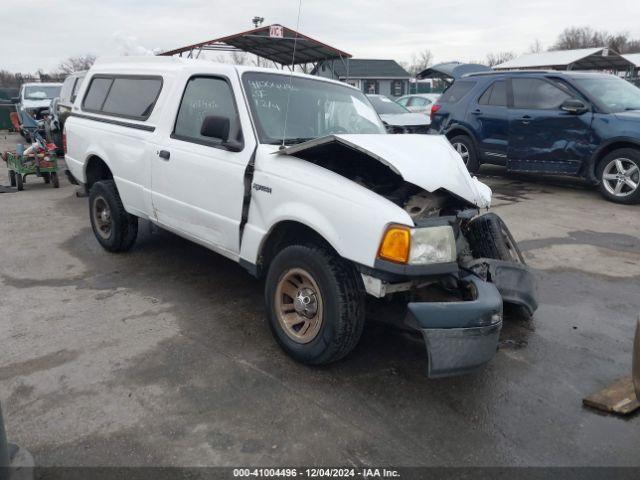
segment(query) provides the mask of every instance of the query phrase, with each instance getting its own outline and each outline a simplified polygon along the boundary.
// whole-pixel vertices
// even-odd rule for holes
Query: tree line
[[[587,48],[606,47],[620,54],[635,53],[640,53],[640,39],[632,38],[628,32],[613,33],[602,30],[596,30],[587,26],[577,27],[573,26],[564,29],[558,36],[554,43],[549,46],[545,51],[569,50]],[[413,54],[411,60],[407,62],[398,62],[413,76],[432,65],[433,55],[428,48],[416,54]],[[488,53],[484,59],[471,62],[483,64],[491,67],[513,59],[519,55],[511,50]],[[545,49],[540,39],[535,39],[525,53],[542,53]]]
[[[19,88],[23,83],[34,82],[61,82],[70,74],[79,71],[88,70],[96,60],[96,56],[91,54],[70,57],[59,64],[55,71],[47,72],[40,68],[35,74],[27,73],[29,74],[9,72],[7,69],[0,69],[0,86],[7,88]]]

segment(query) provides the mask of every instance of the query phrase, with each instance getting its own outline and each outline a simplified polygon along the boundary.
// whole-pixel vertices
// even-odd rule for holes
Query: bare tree
[[[428,49],[424,49],[423,51],[416,53],[412,54],[411,61],[409,62],[399,62],[402,67],[410,73],[414,77],[419,73],[430,66],[433,60],[433,56],[432,52]]]
[[[550,50],[563,50],[598,47],[607,47],[619,53],[629,53],[640,52],[640,39],[635,39],[631,38],[628,32],[621,32],[614,34],[604,31],[598,31],[586,26],[581,27],[568,27],[559,35],[555,43],[551,46]]]
[[[501,52],[492,53],[488,54],[484,63],[490,67],[492,67],[511,60],[516,57],[516,53],[509,51]]]
[[[529,46],[527,53],[540,53],[545,50],[544,49],[542,43],[539,39],[535,39],[533,43]]]
[[[68,75],[75,72],[80,71],[88,70],[92,66],[96,59],[96,56],[91,54],[87,54],[82,56],[71,57],[64,61],[60,63],[58,67],[58,71],[64,75]]]

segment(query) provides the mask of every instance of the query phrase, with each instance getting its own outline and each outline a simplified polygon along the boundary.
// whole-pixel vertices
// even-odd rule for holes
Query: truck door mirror
[[[572,114],[579,115],[587,111],[588,109],[584,102],[581,100],[573,98],[574,99],[568,99],[563,102],[560,108],[564,111]]]
[[[11,103],[14,104],[19,104],[20,102],[20,97],[12,97],[11,99]]]
[[[231,151],[238,152],[243,149],[243,143],[234,139],[230,139],[231,122],[228,117],[216,116],[210,115],[212,116],[206,116],[201,127],[200,134],[203,136],[221,140],[221,145]]]
[[[202,136],[219,139],[223,142],[228,140],[230,128],[230,122],[229,118],[221,116],[206,116],[203,121],[200,133]]]

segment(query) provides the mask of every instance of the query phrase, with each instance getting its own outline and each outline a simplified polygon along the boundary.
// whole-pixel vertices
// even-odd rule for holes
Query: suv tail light
[[[62,148],[65,155],[66,155],[67,151],[67,142],[66,129],[67,128],[63,129],[62,138]]]
[[[433,120],[434,115],[440,110],[441,106],[442,105],[437,104],[433,104],[431,108],[430,115],[430,119]]]

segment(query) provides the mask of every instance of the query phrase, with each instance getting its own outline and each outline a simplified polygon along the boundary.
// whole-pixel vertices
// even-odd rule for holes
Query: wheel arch
[[[591,158],[584,173],[588,180],[594,183],[600,183],[596,176],[597,167],[604,157],[613,151],[624,148],[630,148],[638,150],[640,153],[640,140],[630,137],[623,137],[619,138],[613,139],[600,146],[594,153]]]
[[[460,124],[454,124],[449,127],[445,133],[445,135],[450,141],[454,137],[458,135],[464,135],[470,137],[474,143],[474,145],[477,149],[477,143],[476,138],[472,131],[468,128]]]
[[[261,277],[265,275],[271,262],[278,252],[288,246],[298,244],[311,244],[327,248],[337,255],[341,255],[338,251],[325,236],[320,233],[315,229],[297,220],[282,220],[273,225],[264,237],[258,249],[257,263],[253,272],[256,276]]]
[[[85,162],[85,186],[88,191],[97,181],[113,179],[113,174],[108,164],[104,161],[102,157],[96,154],[90,154]]]

